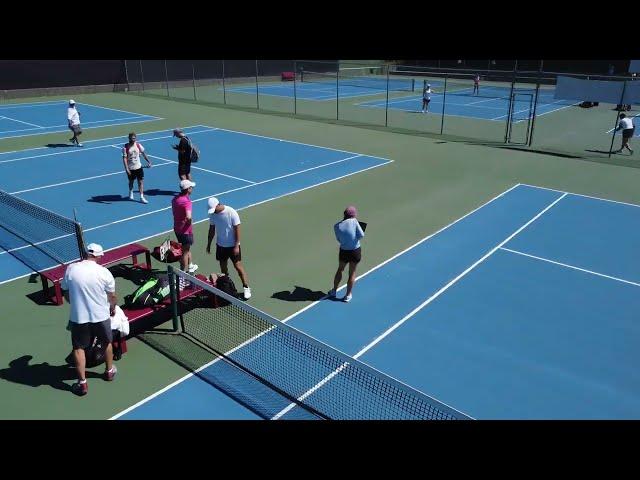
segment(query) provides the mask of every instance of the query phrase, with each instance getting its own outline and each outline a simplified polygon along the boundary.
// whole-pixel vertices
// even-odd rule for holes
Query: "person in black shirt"
[[[190,143],[183,131],[177,128],[173,132],[173,136],[179,138],[179,144],[171,146],[178,151],[178,174],[181,181],[186,179],[192,181],[191,173],[191,148]]]

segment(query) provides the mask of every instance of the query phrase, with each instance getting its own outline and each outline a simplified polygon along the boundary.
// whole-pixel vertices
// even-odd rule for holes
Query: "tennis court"
[[[45,102],[21,103],[0,105],[0,139],[59,132],[69,132],[67,123],[66,110],[68,105],[67,101],[43,101]],[[81,115],[81,125],[83,129],[87,129],[160,120],[158,117],[105,107],[78,103],[77,108]]]
[[[458,220],[360,276],[356,294],[350,305],[324,299],[286,318],[284,322],[476,419],[625,419],[640,417],[640,382],[634,368],[640,354],[633,346],[640,335],[634,324],[640,310],[640,276],[635,251],[639,237],[640,206],[525,185],[517,185]],[[195,376],[190,375],[116,417],[126,419],[235,419],[258,418],[249,408],[243,409],[219,391],[205,395],[211,384],[228,385],[234,373],[228,364],[216,360]],[[308,389],[320,404],[336,405],[342,400],[323,390],[302,363],[274,364],[268,372],[277,377],[279,368],[298,369],[297,374],[308,381]],[[272,403],[273,418],[292,419],[306,418],[302,410],[281,399]],[[240,349],[264,350],[260,337],[242,345]]]
[[[145,174],[145,195],[149,200],[148,204],[129,200],[126,176],[123,172],[121,150],[126,138],[114,138],[86,142],[83,149],[40,148],[0,154],[0,189],[36,205],[41,205],[62,216],[72,217],[75,208],[77,219],[82,225],[86,242],[98,242],[107,249],[172,231],[171,200],[178,190],[177,160],[172,145],[172,131],[139,134],[138,141],[144,145],[153,165]],[[206,200],[214,195],[240,209],[386,164],[391,161],[361,154],[285,141],[205,126],[194,126],[184,130],[216,162],[212,170],[206,158],[192,167],[197,175],[197,186],[192,198],[194,205],[194,220],[199,221],[206,219]],[[35,261],[41,269],[57,265],[54,259],[44,257],[38,249],[4,230],[0,239],[5,250],[0,252],[0,284],[30,274],[29,260]],[[50,239],[41,240],[40,245],[58,242],[58,235],[52,234]],[[32,173],[28,176],[22,175],[25,168]]]

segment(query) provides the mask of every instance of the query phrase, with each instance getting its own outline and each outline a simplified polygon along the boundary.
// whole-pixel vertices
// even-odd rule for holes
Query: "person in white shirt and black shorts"
[[[141,164],[140,155],[144,156],[149,169],[151,167],[151,163],[142,144],[138,143],[136,134],[132,132],[128,135],[129,142],[123,146],[123,164],[128,177],[129,185],[129,199],[134,200],[133,191],[133,186],[134,180],[137,180],[140,194],[140,202],[147,204],[148,202],[144,196],[143,184],[144,176],[144,171]]]
[[[78,136],[82,134],[82,130],[80,126],[80,114],[76,107],[76,102],[70,98],[67,113],[68,123],[68,127],[73,133],[73,137],[69,141],[76,144],[76,146],[80,147],[84,146],[80,143],[79,144]]]
[[[429,104],[431,100],[431,93],[435,93],[431,88],[430,84],[425,84],[424,89],[423,87],[422,104],[422,113],[426,113],[428,112]]]
[[[615,131],[622,130],[622,143],[620,149],[615,152],[617,153],[621,152],[625,148],[629,150],[630,154],[633,154],[633,150],[629,146],[629,140],[634,136],[635,128],[634,124],[632,119],[628,117],[623,113],[619,114],[620,121],[618,126]]]
[[[241,261],[240,236],[240,218],[236,210],[229,206],[221,204],[215,196],[208,199],[208,212],[210,224],[206,251],[209,255],[212,241],[217,231],[216,250],[216,258],[220,264],[221,271],[224,275],[228,275],[228,267],[227,265],[229,258],[239,275],[244,287],[244,299],[247,300],[251,297],[251,290],[248,284],[248,278]]]

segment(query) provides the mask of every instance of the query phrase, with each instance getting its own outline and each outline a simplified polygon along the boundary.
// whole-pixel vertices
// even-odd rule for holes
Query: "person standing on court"
[[[118,370],[113,364],[112,334],[110,317],[114,315],[117,302],[115,291],[115,279],[109,270],[97,263],[98,258],[104,255],[103,248],[98,244],[92,243],[86,246],[87,258],[79,262],[71,263],[67,268],[61,286],[70,305],[70,314],[69,323],[71,334],[73,353],[78,380],[72,387],[72,391],[81,397],[88,393],[85,368],[86,364],[85,349],[90,347],[95,337],[106,347],[105,355],[106,369],[104,373],[104,379],[112,382]]]
[[[78,136],[82,134],[82,131],[80,125],[80,114],[76,107],[76,102],[72,99],[70,99],[67,111],[68,124],[68,128],[73,132],[73,137],[69,141],[76,144],[76,146],[80,147],[84,146],[80,143],[79,144]]]
[[[425,84],[423,91],[422,113],[426,113],[428,112],[429,104],[431,100],[431,94],[436,92],[431,91],[431,87],[430,84]]]
[[[210,223],[206,251],[207,255],[211,253],[211,244],[217,230],[216,251],[216,258],[219,262],[222,274],[228,275],[228,260],[231,259],[234,267],[239,275],[244,287],[243,291],[245,300],[248,300],[251,296],[251,290],[248,284],[248,278],[241,261],[240,232],[240,218],[236,210],[229,206],[224,205],[219,202],[217,198],[212,197],[208,199],[208,214]]]
[[[475,74],[475,75],[473,78],[474,84],[473,91],[473,95],[479,95],[479,88],[480,80],[480,76],[479,74]]]
[[[173,136],[179,138],[179,144],[171,146],[178,151],[178,175],[181,180],[192,180],[191,173],[191,144],[188,138],[181,129],[177,128],[173,130]]]
[[[180,194],[174,197],[172,201],[172,209],[174,224],[174,232],[178,241],[181,245],[182,249],[182,256],[180,260],[180,269],[189,273],[193,273],[198,269],[198,265],[192,263],[192,256],[191,247],[194,242],[193,236],[192,203],[189,197],[193,190],[196,184],[189,180],[185,179],[180,181]]]
[[[357,211],[355,206],[348,206],[343,213],[343,220],[334,225],[334,231],[336,239],[340,243],[339,258],[339,265],[334,278],[334,286],[328,293],[329,297],[334,298],[342,278],[342,274],[347,264],[349,265],[349,275],[346,294],[343,298],[344,303],[352,300],[352,291],[354,285],[357,265],[361,260],[361,248],[360,241],[365,235],[357,219]]]
[[[141,153],[143,155],[149,168],[152,166],[143,146],[137,142],[137,135],[133,131],[128,135],[129,142],[123,146],[123,162],[129,183],[129,199],[134,200],[133,189],[134,180],[137,180],[140,194],[140,201],[145,204],[149,203],[144,196],[143,184],[144,176],[144,171],[141,164],[140,157]]]
[[[619,114],[620,121],[615,131],[622,130],[622,143],[620,149],[615,152],[617,153],[621,152],[625,148],[629,150],[630,154],[633,154],[633,150],[629,146],[629,141],[633,136],[635,131],[635,127],[631,118],[627,117],[623,112]]]

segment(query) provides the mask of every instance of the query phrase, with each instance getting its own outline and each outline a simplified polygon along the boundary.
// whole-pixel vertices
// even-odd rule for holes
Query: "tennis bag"
[[[164,276],[157,277],[153,276],[146,281],[139,287],[132,294],[125,296],[125,308],[136,309],[150,307],[159,303],[169,296],[170,292],[170,288],[168,278]]]
[[[189,138],[185,136],[186,137],[189,144],[190,150],[190,162],[195,163],[197,163],[199,159],[200,155],[200,153],[199,149]]]
[[[88,368],[92,368],[100,365],[104,363],[105,361],[106,346],[102,345],[102,343],[98,342],[98,337],[94,337],[91,346],[85,349],[85,366]],[[66,357],[65,361],[70,365],[75,365],[75,360],[74,356],[73,351]],[[115,354],[114,357],[115,360]]]
[[[216,278],[215,287],[227,294],[236,298],[238,297],[238,293],[236,289],[235,285],[232,279],[227,275],[221,275]],[[230,303],[226,300],[219,297],[217,301],[219,306],[225,306]]]
[[[167,263],[173,263],[180,260],[182,256],[182,247],[180,243],[171,240],[169,249],[166,253],[165,260],[161,259],[161,255],[160,253],[161,245],[154,248],[151,254],[154,258],[160,261]]]

